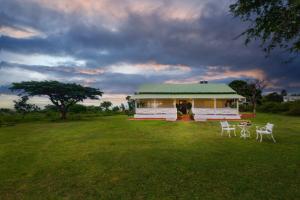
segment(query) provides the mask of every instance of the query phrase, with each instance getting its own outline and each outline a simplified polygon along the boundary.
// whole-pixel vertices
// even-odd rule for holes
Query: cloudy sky
[[[194,83],[202,80],[227,83],[234,79],[245,79],[256,78],[268,80],[270,90],[279,90],[284,88],[291,92],[299,92],[300,84],[300,59],[296,59],[290,63],[284,63],[288,57],[282,51],[276,51],[267,59],[256,43],[244,47],[244,38],[234,39],[246,28],[245,24],[231,16],[228,7],[234,1],[228,0],[93,0],[0,0],[0,92],[7,92],[7,88],[11,82],[30,80],[56,80],[66,82],[74,82],[89,86],[100,88],[109,98],[119,98],[134,92],[141,83]]]

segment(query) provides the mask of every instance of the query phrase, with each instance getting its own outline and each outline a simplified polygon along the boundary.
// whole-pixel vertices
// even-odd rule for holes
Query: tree
[[[240,17],[244,22],[250,22],[248,28],[239,36],[245,35],[246,37],[245,44],[247,44],[253,40],[260,39],[262,44],[260,45],[267,54],[276,47],[282,48],[291,52],[292,53],[299,53],[300,49],[300,0],[268,0],[270,1],[262,0],[239,0],[235,3],[230,6],[230,10],[232,14],[236,17]]]
[[[119,106],[114,106],[112,109],[113,112],[119,112],[120,110]]]
[[[253,111],[255,114],[257,105],[260,102],[262,98],[262,91],[266,86],[266,85],[265,81],[261,80],[253,79],[255,80],[242,81],[244,80],[235,80],[228,84],[233,89],[239,94],[245,97],[248,102],[253,106]]]
[[[123,113],[126,109],[124,104],[122,103],[121,102],[120,108]]]
[[[280,94],[281,94],[282,97],[287,96],[287,91],[284,89],[283,89]]]
[[[265,96],[264,95],[264,100],[270,102],[282,102],[283,100],[283,96],[277,93],[278,92],[273,92],[271,93],[270,93]]]
[[[85,87],[78,84],[72,83],[63,83],[56,81],[26,81],[28,82],[13,83],[10,89],[13,91],[21,91],[20,95],[25,94],[29,96],[39,96],[43,95],[48,96],[50,100],[56,107],[61,114],[61,119],[66,119],[68,110],[71,106],[88,98],[93,99],[99,99],[99,96],[102,96],[103,93],[97,89],[89,87]]]
[[[248,86],[251,93],[251,96],[250,94],[249,99],[253,107],[253,113],[256,113],[257,102],[258,104],[262,98],[262,92],[263,90],[266,86],[266,82],[263,80],[253,79],[255,80],[252,80],[248,81]]]
[[[15,100],[12,102],[16,103],[14,105],[15,110],[20,113],[24,116],[26,113],[40,110],[39,107],[34,104],[30,104],[26,102],[30,99],[29,98],[28,96],[22,96],[19,100]]]
[[[135,108],[135,100],[130,98],[132,97],[131,96],[127,96],[126,98],[128,105],[128,110],[131,112],[133,112]]]
[[[104,109],[106,111],[110,110],[109,109],[112,105],[113,104],[109,101],[103,101],[100,105],[100,107]]]
[[[246,81],[242,80],[235,80],[230,83],[229,82],[229,86],[239,94],[247,98],[248,97],[251,95],[250,88],[249,90],[248,83]]]

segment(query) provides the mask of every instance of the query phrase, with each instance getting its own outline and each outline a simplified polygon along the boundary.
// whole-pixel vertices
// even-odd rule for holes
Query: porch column
[[[192,109],[194,109],[194,99],[192,99]]]
[[[134,102],[135,103],[135,107],[134,109],[136,112],[137,106],[137,100],[138,102],[137,98]]]
[[[216,98],[214,98],[214,113],[216,113]]]
[[[173,107],[176,108],[176,99],[173,99]]]
[[[237,108],[237,112],[239,115],[239,99],[236,99]]]
[[[155,98],[154,101],[154,108],[157,108],[157,103]]]

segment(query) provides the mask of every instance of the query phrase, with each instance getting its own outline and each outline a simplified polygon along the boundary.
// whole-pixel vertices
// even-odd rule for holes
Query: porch
[[[199,121],[205,121],[208,119],[240,119],[239,110],[239,99],[234,97],[230,98],[216,98],[199,99],[201,98],[189,99],[178,98],[170,99],[136,99],[135,104],[135,113],[134,118],[141,119],[164,119],[168,120],[173,121],[177,120],[179,114],[186,111],[187,112],[183,114],[188,114],[193,115],[194,120]]]

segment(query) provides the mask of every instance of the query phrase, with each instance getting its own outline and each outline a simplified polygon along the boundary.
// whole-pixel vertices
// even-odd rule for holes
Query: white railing
[[[135,113],[138,114],[173,114],[177,113],[177,109],[175,108],[136,108],[136,109]]]
[[[238,114],[238,110],[233,108],[215,108],[217,109],[211,108],[193,108],[192,111],[195,115],[208,115],[212,114],[217,115],[223,115],[234,114],[234,115]]]

